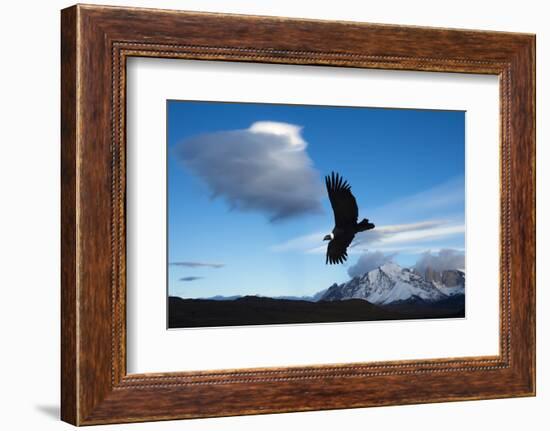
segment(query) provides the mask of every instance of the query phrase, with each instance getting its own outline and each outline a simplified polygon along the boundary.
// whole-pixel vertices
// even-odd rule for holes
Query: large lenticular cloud
[[[300,126],[285,123],[262,121],[253,123],[248,129],[225,131],[203,134],[181,142],[175,149],[177,157],[196,175],[204,181],[214,196],[224,198],[231,208],[244,211],[258,211],[268,216],[271,221],[275,221],[308,214],[321,212],[321,199],[324,194],[320,177],[306,151],[307,143],[302,139]]]

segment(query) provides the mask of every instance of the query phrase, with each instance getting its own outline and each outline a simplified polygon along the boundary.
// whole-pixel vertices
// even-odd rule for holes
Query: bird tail
[[[372,223],[370,223],[368,219],[364,219],[359,223],[357,225],[357,232],[360,232],[373,229],[376,226]]]

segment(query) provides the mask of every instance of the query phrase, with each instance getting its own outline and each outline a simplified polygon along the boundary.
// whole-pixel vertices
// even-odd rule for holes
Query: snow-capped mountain
[[[464,293],[464,273],[454,274],[460,271],[443,271],[450,273],[443,278],[439,277],[438,281],[428,280],[416,271],[402,267],[390,261],[380,267],[362,275],[353,278],[349,281],[340,285],[334,284],[321,296],[320,301],[335,301],[349,299],[363,299],[377,305],[387,305],[396,303],[422,301],[429,303],[434,303],[455,295]]]
[[[465,289],[465,275],[463,270],[453,270],[435,271],[428,267],[422,273],[417,270],[404,268],[393,262],[389,262],[367,273],[353,278],[347,282],[340,284],[334,284],[327,289],[322,290],[311,296],[275,296],[270,299],[290,300],[311,302],[328,301],[337,301],[351,299],[363,299],[373,304],[382,306],[420,302],[426,304],[435,304],[441,301],[455,297],[459,299],[459,295],[464,295]],[[242,295],[226,296],[220,295],[203,299],[222,301],[230,301],[242,299]],[[262,298],[267,298],[257,294],[251,296]]]
[[[453,296],[460,295],[465,293],[465,275],[464,270],[446,270],[439,273],[435,272],[436,275],[430,280],[430,276],[425,276],[425,279],[432,282],[441,292],[450,297]]]

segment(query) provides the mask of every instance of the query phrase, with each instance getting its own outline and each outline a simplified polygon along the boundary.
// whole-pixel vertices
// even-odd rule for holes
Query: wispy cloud
[[[452,214],[454,218],[458,217],[463,219],[464,215],[465,194],[464,181],[464,176],[460,175],[452,178],[442,183],[430,188],[411,195],[400,198],[386,204],[370,210],[369,218],[376,219],[383,219],[395,221],[409,219],[423,220],[421,219],[446,218]]]
[[[271,248],[272,251],[280,252],[289,251],[306,251],[322,242],[323,238],[329,230],[327,227],[326,232],[321,231],[314,233],[297,237],[273,246]]]
[[[424,273],[428,268],[438,272],[451,269],[464,269],[465,265],[465,256],[463,250],[453,249],[441,249],[436,251],[432,250],[424,251],[413,266],[419,273]],[[378,250],[371,252],[366,252],[360,255],[355,263],[348,268],[348,274],[351,278],[362,275],[385,264],[394,260],[396,253],[390,254],[386,254]]]
[[[321,198],[325,195],[319,172],[315,168],[306,150],[307,142],[301,137],[301,126],[280,122],[260,121],[254,123],[247,129],[222,131],[202,134],[181,142],[175,149],[175,155],[191,172],[203,180],[210,190],[214,198],[219,197],[225,199],[231,209],[257,212],[267,215],[271,222],[303,215],[322,212]]]
[[[464,224],[445,220],[437,220],[400,225],[383,226],[376,230],[364,232],[357,235],[351,247],[373,247],[399,244],[404,245],[449,237],[457,234],[464,233],[465,229]]]
[[[451,237],[464,232],[464,224],[445,220],[432,220],[413,223],[383,226],[377,227],[373,230],[361,233],[356,236],[347,253],[355,254],[365,252],[368,250],[391,251],[395,252],[418,249],[418,244],[428,241],[440,240]],[[309,235],[288,242],[275,247],[274,250],[293,250],[297,251],[301,250],[308,253],[326,253],[326,244],[321,244],[321,241],[317,241],[316,246],[312,246],[311,239],[314,237]],[[305,246],[309,243],[310,247]],[[426,250],[425,246],[422,251]]]
[[[205,278],[204,277],[198,276],[189,276],[180,278],[179,277],[179,281],[186,282],[190,282],[195,281],[201,279]]]
[[[403,254],[416,255],[425,253],[429,251],[437,253],[447,247],[441,246],[435,246],[434,243],[420,243],[422,244],[410,245],[403,245],[399,244],[395,245],[379,246],[376,247],[376,251],[393,254],[395,256]],[[369,248],[356,248],[351,250],[351,254],[356,254],[369,251]],[[463,252],[466,250],[462,247],[454,247],[452,248],[458,251]]]
[[[360,233],[355,238],[347,252],[356,254],[374,250],[386,252],[398,252],[419,253],[428,250],[426,243],[454,239],[465,232],[464,213],[464,176],[459,176],[427,190],[397,200],[369,211],[359,211],[361,215],[366,214],[376,225],[375,229]],[[326,244],[321,240],[332,228],[327,225],[323,230],[293,238],[272,247],[272,251],[300,251],[308,253],[326,253]],[[404,221],[413,219],[418,221],[384,224],[384,220]]]
[[[192,268],[206,267],[211,268],[221,268],[225,266],[225,264],[221,263],[202,262],[186,261],[182,261],[178,262],[170,262],[170,265],[175,266],[187,267]]]

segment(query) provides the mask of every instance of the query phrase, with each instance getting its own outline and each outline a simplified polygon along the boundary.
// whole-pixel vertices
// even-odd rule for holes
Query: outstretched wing
[[[342,177],[337,173],[332,172],[330,176],[325,176],[326,187],[334,214],[335,226],[337,227],[356,226],[358,215],[358,209],[356,200],[351,191],[351,187],[347,181],[344,181]]]
[[[330,241],[327,246],[326,263],[334,264],[343,263],[347,258],[347,248],[350,244],[354,238],[354,234],[350,234],[346,235],[343,235]]]

